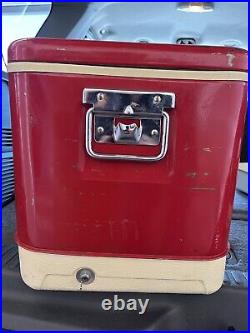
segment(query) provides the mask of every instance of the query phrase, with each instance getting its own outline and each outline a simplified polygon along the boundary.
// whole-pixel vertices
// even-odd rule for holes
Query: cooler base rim
[[[23,280],[29,287],[39,290],[91,291],[135,292],[166,293],[203,294],[210,294],[218,290],[221,286],[223,282],[226,256],[213,260],[185,260],[151,259],[125,258],[111,257],[73,256],[30,251],[18,245],[21,275]],[[76,273],[83,268],[88,268],[94,271],[95,277],[94,281],[90,284],[81,284],[76,278]]]

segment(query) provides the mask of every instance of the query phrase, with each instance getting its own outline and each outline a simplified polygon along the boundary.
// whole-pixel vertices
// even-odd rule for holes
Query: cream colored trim
[[[19,252],[21,272],[22,277],[25,283],[33,289],[56,290],[80,290],[81,286],[76,278],[76,274],[79,269],[84,268],[92,269],[95,273],[95,279],[91,284],[82,286],[82,291],[122,291],[133,292],[178,293],[210,294],[216,291],[221,287],[223,280],[225,264],[225,257],[219,259],[206,261],[194,261],[151,259],[146,259],[103,257],[77,256],[51,254],[29,251],[19,246]]]
[[[234,71],[203,71],[181,70],[174,70],[139,68],[110,67],[71,64],[53,63],[19,62],[8,63],[8,73],[17,72],[35,72],[58,73],[94,75],[109,76],[119,77],[142,78],[172,79],[197,80],[212,80],[247,81],[249,76],[246,72]]]
[[[248,163],[247,162],[245,163],[239,163],[239,167],[238,168],[239,170],[244,172],[247,173],[248,173]]]

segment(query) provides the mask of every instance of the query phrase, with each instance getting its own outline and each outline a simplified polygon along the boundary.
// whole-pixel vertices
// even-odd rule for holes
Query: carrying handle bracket
[[[83,89],[83,103],[93,105],[86,113],[86,150],[91,157],[103,159],[135,160],[142,161],[156,161],[162,159],[165,155],[167,151],[169,126],[169,117],[167,111],[175,107],[175,94],[171,93],[166,93],[111,90]],[[159,154],[155,156],[147,156],[124,154],[120,154],[98,153],[93,150],[93,140],[99,144],[103,144],[107,143],[117,145],[123,144],[128,146],[133,145],[153,146],[162,145]]]

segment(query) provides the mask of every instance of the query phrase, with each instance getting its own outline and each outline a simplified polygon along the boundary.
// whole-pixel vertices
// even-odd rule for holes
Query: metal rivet
[[[134,112],[134,111],[131,105],[130,105],[126,106],[126,107],[124,111],[124,114],[133,114]]]
[[[100,126],[98,127],[97,128],[97,133],[99,134],[103,134],[104,132],[104,128]]]
[[[78,271],[76,275],[76,279],[82,284],[89,284],[93,282],[95,278],[95,274],[91,269],[87,268],[83,268]]]
[[[97,94],[97,101],[103,101],[105,97],[104,93],[100,92]]]
[[[162,99],[161,96],[157,95],[155,97],[154,95],[153,102],[155,104],[159,104],[160,103]]]
[[[100,31],[101,36],[102,35],[105,35],[107,32],[108,31],[104,28],[103,27]]]
[[[151,136],[158,136],[159,134],[158,130],[157,129],[153,129],[151,132]]]

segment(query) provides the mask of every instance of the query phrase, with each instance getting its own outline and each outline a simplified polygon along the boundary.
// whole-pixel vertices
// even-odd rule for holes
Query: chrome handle
[[[92,104],[93,107],[88,110],[86,116],[86,149],[89,155],[95,158],[146,161],[156,161],[162,159],[165,155],[167,151],[169,121],[169,117],[166,111],[175,107],[175,94],[163,92],[158,93],[154,92],[122,91],[112,90],[83,89],[83,103],[88,104]],[[108,152],[113,150],[110,145],[114,144],[118,146],[122,144],[128,146],[120,150],[128,152],[136,151],[131,145],[152,146],[158,146],[160,151],[159,155],[153,156],[146,156],[127,154],[110,154]],[[102,150],[105,154],[94,151],[92,142],[93,138],[95,141],[95,146],[98,150],[98,145],[107,144],[106,149],[103,145]],[[148,153],[152,154],[157,150],[148,148]]]
[[[92,134],[93,114],[94,108],[91,108],[87,111],[86,116],[86,150],[89,155],[94,158],[100,159],[117,160],[143,161],[149,162],[158,161],[162,159],[166,155],[168,147],[169,120],[169,115],[165,112],[162,113],[162,134],[161,149],[159,154],[155,156],[144,156],[117,154],[104,154],[98,153],[93,150],[92,143]]]

